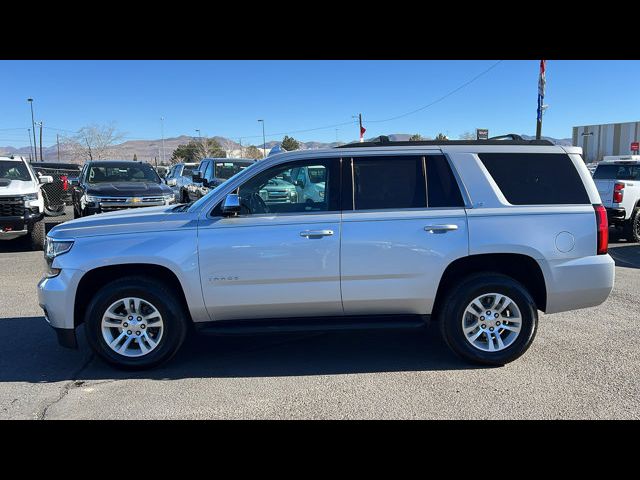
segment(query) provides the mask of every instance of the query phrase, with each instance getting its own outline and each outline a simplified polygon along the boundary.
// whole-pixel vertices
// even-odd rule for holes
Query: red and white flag
[[[360,132],[360,142],[363,142],[364,140],[364,134],[366,131],[362,124],[362,118],[360,114],[359,118]]]

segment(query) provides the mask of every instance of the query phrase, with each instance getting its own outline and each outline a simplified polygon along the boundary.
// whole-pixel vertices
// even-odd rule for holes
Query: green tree
[[[419,141],[423,140],[423,137],[419,134],[417,133],[410,136],[409,141]]]
[[[446,141],[448,140],[447,136],[442,133],[438,133],[438,134],[435,138],[435,140],[442,141]]]
[[[297,140],[292,137],[290,137],[285,135],[281,144],[281,148],[282,148],[287,151],[299,150],[300,148],[300,144]]]
[[[211,138],[201,140],[192,140],[186,144],[181,144],[173,151],[171,159],[172,163],[183,162],[198,162],[203,158],[207,158],[211,157],[216,158],[226,158],[227,156],[226,152],[216,140]]]
[[[244,151],[244,154],[245,158],[257,159],[261,159],[263,158],[263,154],[261,150],[257,147],[253,145],[249,145]]]

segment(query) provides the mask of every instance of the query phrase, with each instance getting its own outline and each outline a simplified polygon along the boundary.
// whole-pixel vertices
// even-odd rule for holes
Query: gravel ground
[[[49,419],[148,419],[295,418],[316,419],[339,418],[363,419],[384,418],[467,419],[640,419],[640,350],[635,333],[640,313],[640,246],[613,238],[610,252],[617,262],[615,290],[605,304],[594,308],[541,317],[539,331],[531,349],[518,360],[502,368],[480,368],[464,364],[443,345],[436,327],[418,332],[344,332],[227,338],[203,336],[189,339],[175,359],[165,367],[148,372],[124,373],[111,369],[90,353],[80,330],[80,349],[76,351],[59,348],[53,332],[44,322],[34,289],[43,269],[42,252],[29,252],[18,241],[0,244],[0,269],[3,273],[0,301],[0,418]]]

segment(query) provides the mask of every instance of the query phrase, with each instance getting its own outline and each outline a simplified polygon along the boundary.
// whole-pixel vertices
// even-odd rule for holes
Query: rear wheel
[[[528,349],[534,339],[537,328],[538,316],[535,304],[529,293],[520,283],[505,275],[492,273],[469,276],[450,290],[443,302],[443,307],[438,315],[442,334],[445,341],[454,352],[466,360],[484,365],[501,366],[518,358]]]
[[[127,277],[107,284],[96,294],[88,307],[85,319],[87,340],[96,354],[113,366],[124,369],[145,369],[154,367],[168,360],[175,355],[185,339],[187,328],[187,321],[180,301],[170,288],[162,282],[144,277]]]
[[[627,240],[635,242],[640,242],[640,209],[636,208],[633,212],[629,220],[625,224],[624,229],[624,233]]]

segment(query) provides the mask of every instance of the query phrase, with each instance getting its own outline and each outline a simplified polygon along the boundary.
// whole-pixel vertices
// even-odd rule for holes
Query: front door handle
[[[442,225],[429,225],[424,227],[424,230],[430,233],[444,232],[456,230],[458,229],[458,226],[454,224],[446,224]]]
[[[319,237],[330,236],[334,234],[333,230],[305,230],[307,231],[300,232],[300,236],[307,237],[307,238],[314,237]]]

